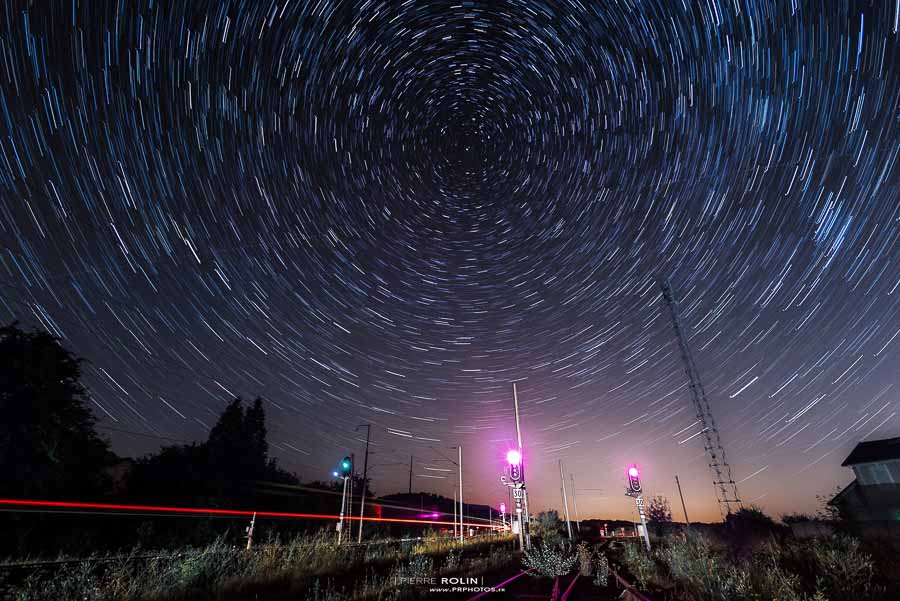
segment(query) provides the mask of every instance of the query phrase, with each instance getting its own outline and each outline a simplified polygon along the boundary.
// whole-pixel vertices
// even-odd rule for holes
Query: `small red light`
[[[631,466],[628,470],[628,474],[633,478],[634,478],[638,477],[639,473],[637,467],[635,466]]]
[[[515,465],[519,465],[522,460],[522,455],[517,449],[513,449],[507,452],[507,460],[509,464]]]

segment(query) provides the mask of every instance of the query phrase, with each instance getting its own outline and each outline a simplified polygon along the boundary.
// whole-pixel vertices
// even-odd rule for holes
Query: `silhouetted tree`
[[[80,382],[80,360],[62,346],[56,338],[45,332],[26,332],[11,324],[0,329],[0,494],[7,497],[84,499],[101,495],[106,484],[103,471],[111,456],[107,442],[99,437],[95,430],[95,418],[87,406],[88,394]]]
[[[208,456],[204,445],[192,444],[188,445],[162,447],[156,454],[145,456],[137,460],[127,478],[126,494],[131,500],[147,503],[179,503],[216,504],[211,475],[207,470]]]
[[[666,530],[672,523],[672,518],[670,506],[666,497],[662,495],[657,495],[652,498],[648,508],[648,516],[649,526],[653,527],[657,536],[663,536]]]
[[[536,522],[534,526],[534,532],[535,536],[549,540],[558,538],[561,534],[564,524],[560,518],[558,511],[551,509],[538,514],[536,518]]]
[[[730,554],[733,558],[743,560],[749,558],[756,549],[773,535],[788,530],[785,526],[779,525],[758,506],[750,505],[728,515],[725,520]]]
[[[266,418],[262,399],[257,397],[252,406],[248,407],[245,414],[244,423],[249,449],[254,462],[258,462],[258,467],[263,472],[268,462],[268,453],[267,430],[265,422]]]
[[[752,505],[749,507],[743,507],[737,511],[728,515],[725,521],[733,529],[753,534],[767,534],[778,530],[778,526],[773,519],[769,516],[758,506]]]
[[[298,480],[294,475],[279,468],[275,459],[268,457],[266,418],[262,399],[257,398],[251,406],[245,409],[239,396],[227,405],[212,428],[205,443],[183,446],[164,447],[157,453],[138,460],[128,480],[128,493],[130,497],[163,502],[201,503],[234,507],[249,503],[253,497],[251,491],[254,481],[266,481],[284,484],[297,484]]]

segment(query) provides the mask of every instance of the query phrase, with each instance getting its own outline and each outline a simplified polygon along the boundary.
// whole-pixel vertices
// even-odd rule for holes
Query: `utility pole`
[[[688,528],[690,527],[690,523],[687,512],[686,513],[686,508],[679,479],[677,475],[675,475],[676,482],[684,513],[686,522],[686,527]]]
[[[462,466],[462,458],[461,445],[458,445],[458,455],[459,487],[459,502],[460,506],[459,510],[460,520],[460,527],[459,542],[462,543],[464,536],[464,516],[463,491]]]
[[[572,485],[572,490],[573,502],[576,520],[576,529],[580,534],[580,521],[578,513],[576,491],[575,487],[574,474],[570,474]]]
[[[566,490],[563,472],[562,460],[560,459],[558,462],[560,472],[561,486],[562,497],[565,513],[565,517],[568,535],[570,541],[573,538],[569,513]]]
[[[413,464],[413,458],[412,454],[410,458],[409,477],[409,486],[408,491],[410,495],[412,491]]]
[[[455,539],[457,535],[457,528],[458,524],[457,517],[457,491],[454,485],[453,500],[453,535]]]
[[[369,451],[371,424],[364,424],[356,427],[357,432],[360,427],[366,427],[367,431],[366,440],[366,446],[364,462],[363,482],[362,489],[360,507],[360,520],[358,536],[358,543],[361,543],[362,539],[364,508],[367,484],[367,463]]]

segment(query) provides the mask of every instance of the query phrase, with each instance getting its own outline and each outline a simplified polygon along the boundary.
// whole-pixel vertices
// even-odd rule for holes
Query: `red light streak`
[[[0,507],[30,507],[76,509],[86,509],[132,511],[157,512],[189,514],[219,515],[237,517],[251,516],[281,518],[306,519],[339,520],[339,515],[304,513],[276,512],[207,508],[159,506],[61,501],[13,499],[0,499]],[[434,520],[349,516],[344,516],[345,520],[399,523],[442,525],[453,526],[453,522]],[[499,528],[499,526],[493,526],[485,524],[468,523],[464,526],[482,528]]]

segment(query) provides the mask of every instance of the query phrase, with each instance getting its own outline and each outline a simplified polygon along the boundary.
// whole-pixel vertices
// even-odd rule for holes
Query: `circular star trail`
[[[518,384],[533,506],[559,506],[556,461],[561,457],[580,482],[582,515],[628,515],[620,490],[624,464],[639,462],[649,490],[674,495],[674,472],[688,485],[690,514],[710,518],[718,512],[674,334],[658,285],[668,277],[681,299],[682,318],[743,497],[777,511],[808,510],[843,478],[842,456],[860,438],[898,436],[898,255],[900,58],[897,3],[741,0],[578,2],[327,2],[323,1],[71,2],[6,2],[0,10],[0,281],[4,318],[47,329],[86,360],[85,376],[100,423],[120,454],[147,453],[170,441],[201,439],[230,397],[266,398],[274,455],[305,479],[324,478],[346,450],[362,451],[355,425],[373,423],[375,490],[389,493],[406,483],[405,462],[413,455],[416,487],[451,494],[449,446],[462,444],[467,495],[482,503],[505,498],[497,476],[513,439],[512,381]]]

